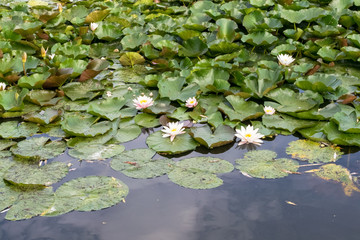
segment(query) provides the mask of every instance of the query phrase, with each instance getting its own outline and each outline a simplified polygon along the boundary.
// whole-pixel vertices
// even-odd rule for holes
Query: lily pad
[[[174,162],[170,159],[151,159],[157,153],[150,149],[135,149],[126,151],[119,155],[113,158],[110,165],[114,170],[119,171],[123,173],[128,177],[145,179],[157,177],[168,173],[173,167]]]
[[[122,127],[121,125],[114,137],[115,140],[121,143],[130,141],[136,139],[141,133],[141,128],[138,126],[134,124],[130,125],[129,125]]]
[[[211,148],[222,146],[227,144],[233,142],[234,138],[235,131],[230,127],[225,125],[221,125],[214,130],[216,131],[212,132],[212,131],[208,125],[206,125],[202,127],[195,127],[191,128],[190,135],[198,142],[208,148],[213,149]]]
[[[89,160],[103,160],[109,158],[110,158],[121,153],[126,149],[123,145],[109,144],[111,145],[93,144],[89,144],[91,145],[77,147],[68,151],[69,155],[76,158],[80,159]]]
[[[68,167],[66,163],[58,162],[53,162],[40,167],[36,164],[34,165],[18,163],[15,164],[8,169],[4,175],[3,178],[10,183],[23,188],[29,187],[33,187],[37,185],[44,186],[49,186],[57,182],[66,176],[68,172]]]
[[[170,138],[164,138],[161,131],[157,131],[157,132],[150,134],[146,141],[146,144],[152,149],[159,153],[166,154],[177,154],[193,150],[199,145],[192,137],[188,134],[187,133],[176,136],[174,140],[171,143]]]
[[[9,122],[4,122],[0,124],[0,135],[2,138],[6,138],[10,139],[27,137],[31,136],[35,134],[39,131],[39,127],[35,124],[34,123],[30,123],[14,121],[7,121]]]
[[[293,160],[285,158],[276,159],[277,154],[275,152],[268,150],[257,150],[251,151],[245,154],[243,159],[236,160],[236,168],[242,172],[247,174],[253,177],[260,178],[272,179],[277,178],[282,178],[289,175],[289,174],[297,171],[299,166],[297,162]]]
[[[113,98],[108,98],[103,100],[93,101],[89,104],[89,109],[88,107],[87,112],[96,116],[98,116],[111,120],[111,121],[115,119],[115,118],[119,118],[121,114],[120,109],[124,106],[127,101],[126,99],[122,97],[122,98],[115,97]]]
[[[340,182],[342,185],[344,192],[346,196],[351,196],[354,191],[359,192],[360,192],[360,189],[354,184],[353,179],[351,175],[349,170],[341,166],[334,164],[327,164],[322,166],[318,169],[321,170],[314,173],[321,178],[325,180],[332,180],[336,182]]]
[[[288,116],[289,115],[281,114],[277,114],[275,115],[264,115],[263,118],[263,123],[266,127],[286,130],[292,133],[298,129],[309,128],[314,126],[318,123],[315,121],[303,120]]]
[[[19,142],[16,146],[11,147],[11,152],[18,157],[27,159],[32,160],[44,160],[56,157],[64,152],[66,148],[66,144],[62,141],[50,141],[50,138],[44,137],[36,137],[38,138],[33,137]]]
[[[342,152],[340,151],[340,147],[331,146],[327,146],[323,147],[320,143],[309,140],[296,140],[298,141],[293,141],[289,143],[289,145],[286,149],[286,153],[291,155],[293,158],[298,159],[303,161],[307,161],[310,163],[321,163],[334,162],[341,158]]]
[[[98,210],[112,206],[124,200],[128,193],[128,187],[121,181],[113,177],[97,176],[87,176],[89,177],[77,178],[65,183],[58,188],[55,193],[55,203],[43,214],[46,216],[57,216],[74,210],[81,211],[89,211]]]
[[[54,109],[48,108],[44,109],[46,110],[42,110],[39,112],[32,112],[27,114],[23,116],[23,119],[26,121],[42,124],[42,125],[49,124],[54,121],[60,116],[61,112],[62,111]]]
[[[65,85],[61,88],[64,92],[66,96],[70,98],[72,101],[80,99],[90,99],[90,100],[99,95],[99,91],[103,90],[105,89],[103,85],[99,82],[90,80],[83,82],[72,82]]]
[[[0,142],[0,151],[4,150],[12,146],[17,144],[17,143],[11,140],[5,139],[1,139]]]
[[[187,188],[196,189],[208,189],[215,188],[223,184],[222,179],[218,178],[216,174],[231,172],[234,168],[232,164],[224,160],[218,158],[206,157],[196,157],[182,160],[177,162],[175,168],[168,175],[169,179],[173,182],[179,185]]]
[[[102,134],[103,134],[110,130],[111,126],[111,122],[109,121],[96,122],[97,118],[89,114],[83,113],[66,113],[63,120],[61,123],[61,126],[64,131],[69,134],[73,136],[92,137]]]

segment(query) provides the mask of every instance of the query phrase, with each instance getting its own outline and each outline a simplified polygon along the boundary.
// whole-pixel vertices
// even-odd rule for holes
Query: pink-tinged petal
[[[174,136],[176,135],[171,135],[170,138],[171,143],[174,139],[176,137]]]

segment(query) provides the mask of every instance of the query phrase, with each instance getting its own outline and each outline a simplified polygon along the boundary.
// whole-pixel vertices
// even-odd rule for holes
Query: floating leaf
[[[16,142],[12,141],[13,140],[4,139],[0,139],[0,151],[4,150],[14,145],[16,145]],[[1,125],[0,127],[1,129]]]
[[[35,138],[36,137],[28,139],[18,142],[18,144],[10,149],[13,154],[19,157],[32,160],[44,160],[56,157],[64,152],[66,148],[66,144],[62,141],[50,141],[50,138],[45,137],[41,137]]]
[[[353,179],[348,169],[345,168],[341,166],[334,164],[327,164],[322,166],[318,169],[320,170],[314,173],[321,178],[325,180],[332,180],[336,182],[340,182],[342,184],[344,192],[346,196],[351,196],[354,191],[359,192],[360,192],[360,189],[354,184]]]
[[[30,76],[24,76],[19,79],[18,84],[19,87],[31,89],[40,89],[46,80],[50,75],[50,73],[48,72],[44,74],[40,74],[36,73]]]
[[[33,90],[28,93],[27,97],[31,102],[41,106],[51,106],[55,105],[59,102],[61,98],[53,98],[56,96],[56,92],[55,91],[45,90]]]
[[[55,203],[42,215],[49,216],[57,216],[74,210],[81,211],[89,211],[98,210],[112,206],[124,200],[128,193],[128,188],[124,183],[117,179],[112,177],[98,176],[87,176],[89,177],[77,178],[65,183],[56,190],[55,196]]]
[[[195,127],[191,128],[190,135],[198,142],[206,147],[211,149],[212,148],[222,146],[227,144],[233,142],[234,138],[235,131],[230,127],[225,125],[221,125],[214,130],[216,131],[212,132],[212,131],[208,125],[206,125],[202,127]]]
[[[157,153],[150,149],[133,149],[122,153],[113,158],[110,165],[115,171],[120,171],[129,177],[135,178],[139,178],[144,179],[157,177],[165,174],[172,170],[174,162],[170,159],[151,159]]]
[[[24,107],[24,105],[23,100],[29,91],[28,89],[24,88],[23,88],[19,94],[19,91],[17,89],[13,89],[2,91],[0,91],[0,104],[3,109],[7,111],[18,111],[23,109]]]
[[[320,143],[309,140],[296,140],[298,141],[293,141],[289,143],[289,145],[286,149],[286,153],[292,155],[292,157],[303,161],[307,161],[310,163],[321,163],[334,162],[340,158],[343,153],[340,151],[340,147],[330,146],[324,146]]]
[[[198,144],[194,139],[193,140],[189,134],[183,134],[176,136],[174,140],[171,143],[170,138],[164,138],[161,131],[157,131],[157,132],[150,134],[146,141],[146,144],[152,149],[159,153],[168,154],[176,154],[193,150],[198,146]]]
[[[111,122],[109,121],[96,122],[97,118],[89,114],[84,113],[80,113],[74,112],[76,113],[68,113],[64,115],[64,119],[61,122],[61,126],[64,131],[69,134],[73,136],[92,137],[102,134],[106,133],[111,127]]]
[[[283,114],[278,114],[274,115],[264,115],[263,118],[263,123],[266,127],[286,130],[292,133],[297,130],[300,129],[305,128],[309,128],[314,126],[318,123],[316,121],[302,120]]]
[[[48,108],[46,108],[46,109],[39,112],[32,112],[27,114],[23,116],[24,121],[28,121],[41,124],[43,125],[48,124],[54,121],[58,118],[61,113],[61,111],[59,110]]]
[[[89,144],[91,145],[75,147],[74,149],[70,149],[68,153],[69,153],[69,155],[75,158],[87,160],[103,160],[109,158],[110,158],[121,153],[126,149],[123,145],[109,144],[111,145],[93,144]]]
[[[140,126],[149,128],[159,126],[160,124],[159,119],[155,117],[157,116],[153,114],[144,113],[143,113],[136,115],[134,118],[135,123]]]
[[[215,175],[217,174],[231,172],[234,168],[232,164],[224,160],[218,158],[206,157],[196,157],[182,160],[176,163],[175,168],[168,175],[169,179],[173,182],[179,185],[187,188],[196,189],[208,189],[215,188],[223,184],[222,180]]]
[[[256,150],[254,151],[250,151],[245,154],[243,159],[236,160],[236,168],[245,173],[253,177],[271,179],[284,177],[298,170],[299,164],[295,161],[290,159],[284,158],[276,159],[277,154],[275,152],[268,150]]]
[[[36,124],[32,123],[21,122],[21,123],[17,121],[7,121],[9,122],[4,122],[0,124],[0,136],[3,138],[10,138],[10,139],[27,137],[31,136],[35,134],[39,131],[39,127]]]
[[[141,129],[139,126],[132,124],[134,125],[129,125],[122,127],[121,125],[114,137],[115,140],[121,143],[130,141],[136,139],[141,133]]]
[[[89,106],[87,110],[90,114],[108,119],[112,121],[113,120],[120,117],[121,114],[120,109],[124,106],[127,101],[125,98],[121,97],[122,98],[114,97],[113,98],[109,98],[101,100],[93,101],[89,104]]]
[[[49,186],[57,182],[66,176],[68,172],[68,167],[66,163],[58,162],[53,162],[40,167],[37,164],[33,165],[27,164],[17,163],[10,167],[5,173],[3,177],[6,181],[10,182],[10,183],[23,188],[29,187],[33,187],[37,185],[44,186]]]
[[[97,92],[105,89],[103,85],[100,83],[101,82],[88,80],[88,81],[80,83],[81,82],[75,82],[69,83],[64,86],[61,88],[64,92],[67,97],[69,97],[72,101],[80,99],[91,99],[98,95],[100,93],[97,93]]]
[[[119,61],[120,61],[121,64],[125,66],[133,66],[137,64],[141,64],[145,62],[145,60],[139,53],[135,52],[127,52],[121,56]]]

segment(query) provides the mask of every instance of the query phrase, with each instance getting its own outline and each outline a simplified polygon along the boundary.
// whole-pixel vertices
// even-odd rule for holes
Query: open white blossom
[[[6,84],[2,82],[0,84],[0,91],[5,90],[6,86]]]
[[[93,32],[94,31],[98,28],[99,24],[95,23],[90,23],[90,28]]]
[[[269,115],[273,115],[275,113],[275,109],[273,107],[269,106],[265,106],[264,109],[265,114]]]
[[[51,60],[55,57],[55,54],[51,54],[49,55],[48,55]]]
[[[253,129],[253,126],[248,125],[245,129],[242,125],[240,130],[236,129],[237,134],[236,132],[235,136],[241,139],[241,143],[240,141],[239,145],[247,144],[249,144],[262,145],[260,144],[264,142],[259,138],[261,138],[265,136],[259,133],[258,132],[259,129]]]
[[[106,93],[107,97],[111,97],[112,95],[111,91],[107,91]]]
[[[197,106],[198,102],[195,97],[193,97],[188,99],[187,98],[185,106],[189,108],[193,108]]]
[[[278,60],[279,60],[279,64],[284,66],[288,66],[294,61],[296,60],[291,56],[287,54],[281,54],[277,56]]]
[[[165,138],[166,137],[170,137],[170,139],[171,143],[174,139],[176,135],[184,134],[185,132],[183,127],[183,123],[175,122],[172,122],[168,123],[168,126],[164,126],[164,127],[165,128],[160,131],[164,132],[162,136]]]
[[[150,97],[148,97],[144,95],[145,96],[140,96],[137,98],[133,100],[134,104],[138,110],[148,108],[146,107],[152,106],[154,102],[152,98]]]

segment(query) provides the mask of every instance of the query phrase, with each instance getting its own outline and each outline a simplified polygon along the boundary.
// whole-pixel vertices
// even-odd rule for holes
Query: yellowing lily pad
[[[289,145],[286,150],[286,153],[292,155],[292,157],[303,161],[307,161],[310,163],[321,163],[334,162],[340,158],[343,153],[340,151],[340,147],[330,146],[322,146],[321,143],[316,142],[309,140],[296,140],[298,141],[293,141],[289,143]]]
[[[268,150],[255,150],[246,153],[243,159],[236,160],[236,168],[242,172],[247,174],[253,177],[260,178],[272,179],[277,178],[282,178],[288,175],[297,171],[299,166],[298,162],[290,159],[284,158],[276,159],[277,154],[275,152]]]
[[[321,178],[325,180],[332,180],[336,182],[340,182],[342,184],[344,191],[345,195],[350,196],[351,196],[354,191],[359,192],[360,192],[360,189],[354,184],[353,179],[348,169],[345,168],[341,166],[334,164],[327,164],[322,166],[318,169],[321,170],[314,173]]]
[[[160,176],[165,174],[172,170],[174,162],[170,159],[151,159],[157,153],[150,149],[135,149],[124,152],[113,158],[111,162],[111,166],[114,170],[123,172],[127,176],[134,178],[152,178]]]

